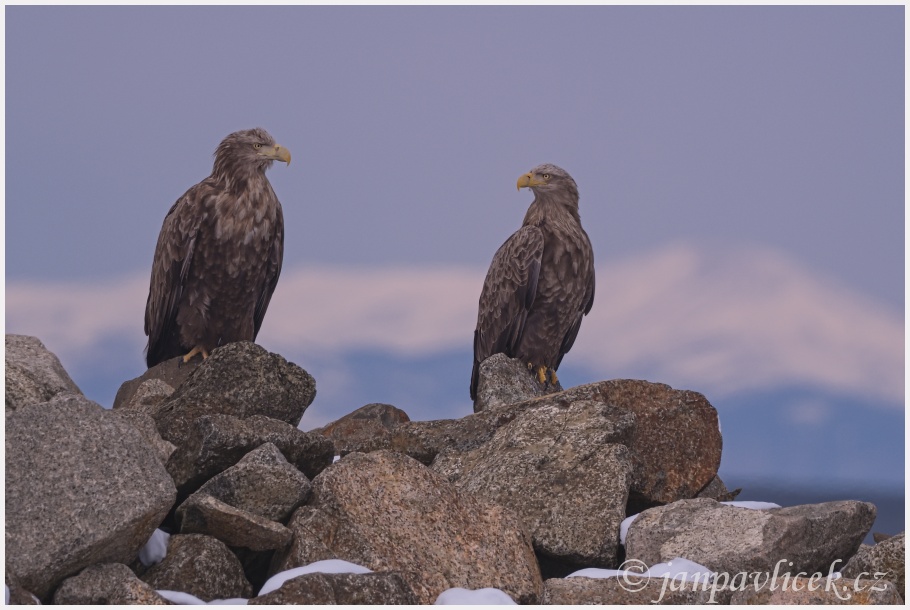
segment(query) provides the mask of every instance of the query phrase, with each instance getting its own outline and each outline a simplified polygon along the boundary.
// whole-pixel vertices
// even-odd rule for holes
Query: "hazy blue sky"
[[[286,263],[259,341],[314,372],[319,390],[312,421],[323,423],[370,401],[391,401],[415,415],[460,416],[469,411],[470,345],[482,277],[496,248],[518,227],[532,196],[515,190],[516,177],[544,161],[570,171],[581,190],[581,215],[598,259],[598,298],[559,374],[575,382],[634,376],[701,391],[720,407],[726,433],[735,434],[737,399],[760,390],[803,389],[779,415],[814,439],[846,409],[903,416],[904,202],[904,7],[618,7],[6,7],[6,331],[37,335],[57,354],[89,396],[106,403],[122,380],[142,373],[142,321],[153,249],[164,215],[179,195],[208,174],[217,142],[232,131],[261,125],[294,154],[291,166],[274,166],[268,174],[285,210]],[[897,437],[875,443],[903,464],[903,434],[887,423]],[[756,455],[739,455],[743,469],[763,463]],[[870,470],[865,462],[850,462],[853,474]],[[795,436],[792,449],[809,445]]]
[[[286,263],[488,262],[495,248],[520,221],[528,198],[514,193],[515,177],[540,162],[554,162],[568,169],[580,184],[583,219],[600,260],[610,260],[679,239],[723,245],[755,242],[781,249],[812,266],[897,305],[903,304],[903,245],[903,7],[135,7],[13,7],[6,8],[7,247],[9,279],[95,277],[148,268],[162,218],[178,195],[210,172],[212,152],[224,134],[260,124],[294,152],[293,165],[273,168],[270,176],[285,208],[288,226]]]

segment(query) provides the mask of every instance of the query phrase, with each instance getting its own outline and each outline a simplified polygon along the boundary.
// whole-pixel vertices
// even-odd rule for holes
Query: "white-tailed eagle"
[[[593,251],[588,237],[581,225],[578,205],[579,195],[576,183],[566,171],[552,164],[543,164],[520,177],[516,186],[530,188],[535,196],[524,218],[522,226],[496,251],[486,277],[479,301],[477,325],[474,335],[474,360],[470,390],[471,398],[476,400],[480,363],[498,352],[524,361],[541,384],[557,384],[556,372],[563,357],[572,347],[584,316],[590,311],[593,303],[595,284]]]
[[[217,146],[212,174],[191,188],[177,200],[165,217],[155,250],[145,316],[145,332],[149,339],[146,354],[147,367],[177,356],[183,356],[185,363],[198,353],[204,358],[216,347],[234,341],[256,339],[282,267],[284,232],[282,208],[265,174],[275,160],[290,163],[290,151],[276,143],[264,129],[257,128],[231,133]]]

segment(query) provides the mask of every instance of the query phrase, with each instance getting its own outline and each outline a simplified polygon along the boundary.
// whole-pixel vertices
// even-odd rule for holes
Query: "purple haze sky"
[[[487,263],[496,247],[519,223],[529,198],[513,190],[517,175],[544,161],[568,168],[580,185],[582,216],[599,260],[613,260],[681,239],[721,247],[751,243],[778,248],[809,266],[897,306],[903,306],[904,7],[267,7],[10,7],[6,8],[7,279],[99,278],[148,268],[162,218],[178,195],[210,172],[212,151],[223,136],[240,128],[263,125],[295,155],[291,167],[274,167],[269,175],[286,209],[287,263]]]
[[[142,373],[143,314],[152,254],[164,214],[183,192],[209,174],[216,144],[231,131],[262,125],[294,154],[291,166],[274,166],[268,174],[285,210],[285,267],[258,341],[314,373],[320,393],[303,420],[314,428],[369,402],[392,402],[418,420],[467,415],[471,341],[482,278],[495,250],[519,225],[532,195],[514,190],[517,177],[542,162],[567,168],[581,188],[581,217],[594,247],[599,282],[594,307],[559,372],[570,383],[635,376],[705,393],[722,414],[726,467],[737,472],[775,473],[800,463],[796,476],[903,482],[904,339],[904,6],[268,7],[110,7],[6,6],[6,332],[37,335],[55,353],[88,396],[108,406],[120,382]],[[832,469],[831,448],[842,457]]]

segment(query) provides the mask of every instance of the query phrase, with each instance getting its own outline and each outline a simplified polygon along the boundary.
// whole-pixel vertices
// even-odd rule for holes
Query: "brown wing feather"
[[[258,334],[272,295],[277,285],[282,266],[284,241],[283,214],[279,205],[274,239],[269,254],[269,258],[264,287],[257,301],[254,314],[254,341]]]
[[[151,367],[160,362],[181,354],[186,350],[180,345],[179,330],[176,323],[177,310],[183,294],[185,282],[192,264],[199,227],[199,218],[195,211],[208,190],[204,181],[190,189],[174,204],[165,217],[156,247],[152,268],[150,286],[145,315],[145,332],[149,338],[146,353],[147,366]]]
[[[577,337],[582,321],[583,317],[589,313],[593,305],[595,286],[595,275],[593,261],[590,265],[590,273],[589,277],[585,278],[585,295],[581,304],[581,308],[576,314],[573,323],[568,330],[562,341],[554,370],[558,368],[564,355],[572,348]]]
[[[496,353],[504,353],[511,356],[521,339],[526,318],[536,295],[545,238],[539,228],[532,226],[524,226],[513,234],[499,249],[494,256],[487,274],[479,301],[478,321],[474,337],[474,360],[470,390],[472,399],[476,398],[479,366],[485,359]]]

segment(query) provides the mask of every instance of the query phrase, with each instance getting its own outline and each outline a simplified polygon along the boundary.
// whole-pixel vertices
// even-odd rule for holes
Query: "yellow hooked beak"
[[[291,155],[288,149],[277,144],[273,146],[264,146],[259,150],[259,154],[269,159],[282,161],[289,165],[291,159]]]
[[[546,181],[537,179],[532,173],[527,173],[521,176],[520,176],[517,182],[517,189],[526,188],[548,184]]]

